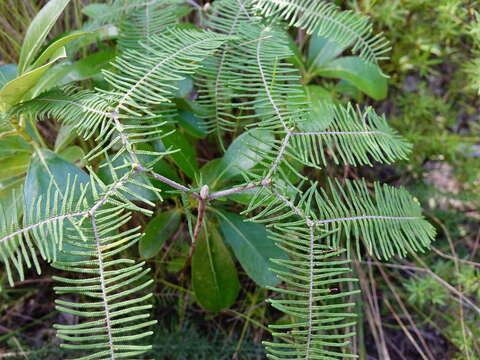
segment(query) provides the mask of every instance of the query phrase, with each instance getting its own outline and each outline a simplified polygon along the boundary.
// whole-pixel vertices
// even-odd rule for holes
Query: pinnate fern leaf
[[[72,254],[88,255],[92,259],[74,262],[57,262],[52,265],[58,269],[83,275],[81,278],[73,277],[54,277],[64,285],[55,287],[55,291],[60,298],[56,300],[56,309],[88,320],[88,321],[73,325],[56,325],[58,337],[66,341],[61,347],[78,350],[90,354],[76,358],[82,360],[100,358],[106,359],[135,358],[151,347],[134,344],[135,340],[143,338],[152,334],[147,328],[157,321],[148,321],[148,310],[153,306],[147,303],[152,294],[140,295],[154,280],[144,280],[150,269],[143,269],[143,264],[129,259],[118,258],[118,254],[135,244],[141,236],[136,227],[122,232],[118,229],[130,220],[131,214],[123,212],[123,206],[99,208],[93,216],[86,220],[90,222],[87,241],[75,244],[84,250]],[[64,300],[64,294],[80,294],[89,300],[79,303],[68,299]]]
[[[222,45],[216,53],[206,61],[205,66],[201,68],[197,76],[197,83],[199,95],[199,102],[206,112],[205,117],[209,124],[210,130],[216,133],[223,147],[222,131],[230,131],[235,127],[236,117],[232,110],[231,101],[234,94],[229,81],[239,78],[230,65],[245,53],[241,51],[242,44],[250,40],[243,37],[242,29],[260,29],[259,18],[255,16],[248,1],[242,0],[220,0],[214,2],[211,12],[206,21],[205,27],[229,36],[235,35],[238,39]]]
[[[328,186],[315,193],[315,201],[318,214],[315,219],[315,224],[328,230],[333,229],[340,230],[329,237],[329,245],[336,247],[343,245],[347,248],[354,245],[359,256],[363,244],[369,253],[379,259],[388,259],[394,255],[405,256],[410,252],[422,252],[429,246],[435,235],[435,228],[423,218],[420,205],[404,188],[396,188],[386,185],[374,184],[373,195],[369,190],[365,181],[351,181],[347,180],[342,184],[337,181],[329,181]]]
[[[315,33],[339,44],[346,47],[353,44],[352,51],[368,61],[376,63],[387,58],[386,54],[390,49],[388,42],[380,32],[372,36],[372,26],[367,17],[362,16],[352,11],[342,11],[333,3],[325,1],[299,0],[253,0],[255,5],[265,17],[280,17],[288,21],[292,25],[299,28],[304,29],[309,33]]]
[[[349,261],[339,257],[344,252],[333,249],[329,250],[322,245],[322,238],[327,235],[318,233],[312,228],[302,232],[294,231],[288,232],[279,237],[282,241],[280,247],[290,254],[291,260],[273,260],[286,270],[274,270],[287,288],[269,288],[283,295],[282,299],[269,299],[272,306],[294,319],[290,324],[269,326],[276,342],[265,342],[268,358],[277,360],[284,359],[336,359],[353,358],[357,356],[345,353],[343,350],[349,343],[354,334],[350,329],[356,324],[355,319],[356,315],[350,311],[354,304],[351,297],[360,291],[346,288],[347,283],[357,282],[355,278],[346,275],[351,271]],[[290,241],[284,241],[287,236]]]
[[[380,116],[370,107],[363,111],[356,109],[350,104],[346,106],[329,104],[326,110],[331,112],[333,118],[328,127],[322,130],[316,130],[308,131],[296,130],[292,132],[291,147],[289,154],[304,164],[315,167],[320,166],[325,166],[329,163],[328,154],[336,164],[347,164],[356,166],[363,165],[368,165],[372,166],[374,162],[391,163],[397,160],[406,159],[408,154],[411,150],[411,146],[388,125],[384,116]],[[301,127],[302,123],[298,123],[296,128]],[[303,123],[308,126],[307,122]]]
[[[107,93],[115,98],[114,114],[122,112],[136,116],[140,115],[142,111],[149,113],[146,106],[169,102],[172,94],[176,89],[174,82],[184,79],[180,74],[191,74],[201,66],[201,61],[215,52],[229,37],[208,31],[182,30],[173,28],[159,35],[152,35],[148,40],[140,44],[143,50],[128,49],[112,63],[115,71],[104,71],[105,78],[114,89]],[[143,56],[146,52],[150,56]]]
[[[169,26],[174,25],[182,15],[187,15],[190,9],[183,0],[165,0],[161,1],[143,1],[136,3],[130,4],[123,6],[130,6],[121,19],[118,24],[119,30],[118,48],[121,50],[130,49],[136,49],[142,51],[143,49],[140,44],[140,41],[145,41],[152,35],[158,35]]]

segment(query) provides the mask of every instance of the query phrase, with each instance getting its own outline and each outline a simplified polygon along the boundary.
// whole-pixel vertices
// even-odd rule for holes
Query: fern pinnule
[[[33,263],[38,273],[40,273],[37,250],[43,260],[50,262],[56,261],[57,255],[57,249],[62,249],[65,235],[74,235],[83,240],[83,230],[78,221],[86,214],[87,203],[92,199],[87,199],[88,194],[77,185],[77,179],[67,176],[66,190],[55,188],[53,179],[50,180],[46,196],[37,198],[32,207],[24,210],[23,214],[18,211],[16,202],[13,202],[13,210],[8,215],[0,205],[0,255],[5,265],[9,283],[13,285],[12,264],[22,281],[24,278],[24,270],[31,267]],[[24,219],[19,220],[22,214]]]
[[[235,58],[230,65],[231,71],[240,72],[244,75],[230,82],[236,97],[245,97],[250,100],[241,103],[239,107],[245,115],[239,116],[239,120],[246,119],[258,118],[261,120],[250,125],[254,126],[285,132],[293,126],[295,119],[307,111],[308,104],[301,102],[304,97],[303,89],[300,84],[300,76],[297,69],[293,68],[286,60],[290,58],[292,54],[288,46],[285,32],[275,28],[259,28],[257,32],[245,28],[242,38],[249,40],[238,50],[244,54]]]
[[[31,100],[18,105],[11,110],[11,115],[18,116],[22,114],[28,114],[40,118],[50,117],[61,121],[66,125],[73,126],[76,132],[86,140],[96,135],[99,137],[109,137],[108,132],[113,126],[109,121],[110,113],[110,105],[107,98],[100,96],[92,90],[82,90],[72,86],[61,89],[55,89],[43,93]]]

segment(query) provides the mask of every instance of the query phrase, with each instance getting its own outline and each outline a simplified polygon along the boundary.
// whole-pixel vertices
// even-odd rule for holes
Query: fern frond
[[[115,117],[121,112],[129,115],[138,116],[144,113],[151,114],[147,107],[170,101],[172,93],[177,88],[172,83],[183,79],[182,74],[192,74],[201,66],[200,62],[214,53],[229,38],[223,35],[205,31],[183,30],[173,28],[159,35],[153,35],[146,41],[141,43],[142,50],[127,50],[112,63],[115,71],[104,70],[105,78],[114,89],[107,93],[115,99]],[[146,52],[150,56],[145,56]]]
[[[321,165],[326,166],[329,162],[326,157],[327,150],[335,164],[355,165],[370,165],[374,162],[391,163],[400,159],[406,159],[408,154],[411,150],[411,145],[404,140],[395,130],[389,127],[384,116],[378,116],[370,106],[363,113],[359,108],[355,109],[350,103],[346,106],[329,104],[328,106],[333,118],[329,126],[325,129],[319,131],[315,130],[308,130],[309,124],[306,122],[297,124],[297,128],[307,128],[307,131],[297,130],[293,131],[288,150],[288,154],[302,163],[308,166],[316,167]]]
[[[406,256],[410,251],[421,252],[428,248],[435,235],[435,228],[423,218],[420,205],[404,188],[396,188],[375,183],[373,194],[370,194],[365,181],[351,181],[347,180],[343,183],[329,181],[328,186],[319,190],[315,195],[316,206],[318,213],[314,220],[316,225],[327,230],[336,229],[340,230],[329,237],[329,245],[338,248],[343,241],[348,249],[354,244],[360,257],[361,241],[362,239],[367,251],[378,259],[387,259],[395,255]]]
[[[78,134],[87,140],[95,136],[99,138],[103,138],[111,136],[109,133],[113,126],[109,120],[111,113],[111,107],[107,99],[90,90],[83,90],[73,87],[67,87],[63,89],[55,89],[44,93],[32,100],[19,104],[10,111],[12,115],[28,114],[42,118],[50,117],[61,121],[66,125],[72,126]]]
[[[372,108],[368,108],[363,112],[349,104],[347,106],[331,104],[326,104],[325,109],[332,114],[332,119],[327,126],[320,124],[304,114],[295,114],[291,118],[292,127],[282,131],[274,131],[279,137],[270,142],[268,147],[250,147],[249,151],[256,154],[260,161],[257,169],[243,175],[252,183],[259,183],[270,180],[274,177],[278,181],[294,186],[290,182],[289,177],[293,174],[299,179],[307,180],[298,169],[292,165],[296,162],[302,165],[317,168],[321,166],[328,166],[330,156],[336,164],[355,165],[371,165],[375,162],[390,163],[399,159],[406,159],[411,147],[396,131],[389,127],[384,116],[377,115]],[[261,144],[262,139],[258,139]]]
[[[252,100],[243,102],[239,107],[243,115],[237,116],[241,120],[251,120],[255,118],[260,118],[259,122],[254,123],[255,126],[271,129],[285,133],[294,126],[296,119],[306,113],[308,104],[302,102],[304,95],[300,82],[300,76],[297,69],[293,68],[286,60],[291,57],[291,50],[289,49],[285,33],[274,28],[269,27],[255,31],[250,28],[242,29],[242,38],[246,42],[238,49],[242,55],[235,58],[230,66],[231,71],[243,73],[243,77],[230,81],[236,97],[245,97]]]
[[[277,182],[260,187],[245,211],[250,213],[255,211],[255,215],[251,217],[250,221],[274,223],[273,227],[276,227],[287,219],[294,217],[300,218],[309,226],[315,226],[326,231],[335,231],[327,239],[326,245],[336,248],[354,248],[360,257],[360,250],[364,245],[369,253],[379,259],[387,259],[395,255],[405,256],[412,251],[421,252],[428,248],[435,235],[435,228],[423,218],[420,205],[404,188],[396,188],[375,183],[373,193],[370,192],[365,181],[352,181],[346,180],[343,184],[329,180],[327,186],[318,189],[318,184],[314,183],[302,192],[288,193],[289,188],[279,186]]]
[[[235,125],[236,119],[232,112],[231,101],[233,92],[228,83],[237,77],[229,67],[233,60],[244,54],[239,52],[239,48],[243,42],[248,41],[241,37],[241,28],[247,26],[251,29],[259,27],[259,19],[255,17],[248,2],[244,0],[220,0],[214,2],[211,13],[205,24],[206,28],[219,32],[228,36],[236,35],[240,38],[227,44],[223,44],[217,53],[213,56],[207,59],[204,67],[200,70],[197,78],[199,89],[199,102],[206,111],[206,118],[209,119],[211,130],[216,132],[218,138],[221,142],[221,136],[222,131],[231,131]]]
[[[143,10],[147,7],[165,7],[171,5],[180,3],[182,0],[131,0],[127,1],[121,0],[115,0],[103,8],[102,11],[95,11],[89,14],[90,18],[83,28],[87,31],[95,31],[102,27],[110,24],[120,28],[123,22],[129,22],[129,16]]]
[[[277,16],[289,21],[290,25],[306,30],[308,34],[315,33],[341,45],[347,47],[353,44],[352,52],[357,54],[364,59],[375,63],[388,58],[386,54],[390,49],[388,42],[381,33],[372,36],[372,25],[367,18],[352,11],[342,11],[333,3],[324,1],[300,0],[253,0],[255,5],[261,12],[263,16],[269,18]]]
[[[24,280],[24,271],[25,267],[30,268],[33,262],[37,272],[40,273],[40,269],[35,248],[32,239],[27,230],[23,231],[19,217],[17,206],[16,202],[13,202],[14,211],[7,213],[0,203],[0,255],[5,267],[8,280],[12,287],[14,283],[13,276],[14,269],[21,280]]]
[[[75,246],[84,250],[66,253],[87,256],[93,259],[74,262],[56,262],[53,266],[59,269],[83,275],[79,278],[55,277],[55,279],[65,285],[55,287],[56,295],[71,294],[81,294],[89,300],[80,304],[70,300],[58,299],[56,309],[74,315],[89,321],[73,325],[55,325],[59,337],[67,342],[62,347],[92,353],[77,358],[77,360],[98,358],[111,359],[128,358],[132,359],[150,349],[152,347],[132,344],[136,340],[153,334],[147,328],[157,322],[147,320],[149,316],[147,312],[153,305],[146,303],[152,294],[141,296],[136,295],[151,284],[153,280],[144,281],[144,277],[151,271],[143,268],[143,264],[128,259],[116,258],[116,255],[135,244],[141,236],[136,227],[120,233],[119,228],[130,220],[131,215],[123,212],[123,207],[99,208],[89,219],[90,224],[87,242],[74,242]]]
[[[135,116],[126,116],[115,113],[112,104],[112,99],[106,94],[101,94],[88,90],[79,91],[75,88],[68,88],[64,89],[56,89],[42,94],[36,98],[18,105],[12,109],[11,114],[17,115],[27,114],[41,118],[50,117],[73,127],[77,134],[87,140],[93,138],[98,144],[85,156],[85,160],[91,160],[113,149],[116,151],[115,159],[126,152],[132,154],[136,144],[158,140],[169,134],[162,129],[166,122],[162,120],[162,115],[152,112],[150,116],[139,117]],[[159,156],[167,154],[161,152],[136,150],[136,154],[145,154]]]
[[[269,327],[276,342],[265,342],[268,358],[277,360],[284,359],[335,359],[354,358],[357,356],[344,353],[343,348],[350,343],[349,339],[355,334],[349,330],[355,324],[356,314],[352,313],[351,309],[354,305],[350,299],[359,290],[345,290],[344,283],[356,282],[354,278],[345,276],[351,271],[348,260],[338,259],[344,251],[329,249],[321,245],[323,239],[327,234],[317,234],[314,228],[303,228],[300,232],[297,228],[285,229],[284,233],[273,236],[279,246],[290,254],[290,260],[272,260],[285,270],[272,269],[287,286],[287,288],[269,288],[283,295],[283,299],[278,300],[268,299],[272,306],[295,319],[292,323],[285,325],[270,325]]]
[[[118,28],[119,30],[118,45],[119,50],[132,49],[142,50],[139,42],[153,35],[161,33],[167,27],[176,23],[179,17],[186,15],[192,9],[185,5],[185,0],[165,0],[161,1],[144,1],[129,5],[138,5],[125,12],[125,15],[119,23]]]
[[[19,213],[16,202],[12,202],[14,211],[6,212],[0,203],[0,255],[5,265],[9,282],[13,287],[13,269],[18,275],[20,280],[24,280],[24,268],[31,268],[33,264],[38,274],[40,272],[37,251],[39,251],[41,258],[49,262],[55,261],[57,256],[57,249],[62,247],[63,238],[66,232],[78,233],[82,236],[82,230],[77,222],[80,217],[86,213],[85,205],[88,201],[86,192],[77,185],[77,179],[68,177],[66,191],[61,191],[55,188],[53,180],[50,183],[46,197],[40,197],[31,208],[24,210],[23,220],[19,219]],[[74,201],[75,197],[79,201]]]
[[[92,173],[89,184],[79,184],[76,178],[71,179],[67,173],[66,188],[62,190],[57,188],[53,180],[51,180],[45,197],[39,197],[34,205],[24,211],[23,220],[19,219],[18,211],[10,211],[8,214],[0,204],[0,256],[5,264],[9,283],[13,285],[13,271],[15,270],[21,280],[24,280],[24,268],[30,268],[34,265],[38,273],[40,272],[37,251],[38,250],[42,259],[55,263],[57,259],[57,255],[65,246],[72,245],[70,240],[74,238],[76,242],[85,241],[84,219],[102,207],[117,207],[150,215],[151,211],[135,204],[132,200],[141,201],[153,207],[154,203],[131,191],[129,186],[136,185],[158,193],[159,190],[147,184],[135,181],[134,176],[139,169],[132,169],[121,178],[114,177],[114,182],[108,185],[104,184]],[[12,205],[16,207],[16,202]]]

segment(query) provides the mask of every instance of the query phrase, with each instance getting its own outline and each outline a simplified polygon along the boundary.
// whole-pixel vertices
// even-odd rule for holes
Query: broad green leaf
[[[35,152],[29,165],[24,186],[24,205],[25,209],[36,209],[38,199],[47,199],[50,189],[52,198],[53,191],[57,191],[64,196],[68,186],[68,180],[70,180],[70,187],[73,180],[76,179],[73,201],[78,201],[81,191],[81,186],[90,183],[90,179],[87,174],[73,164],[56,154],[46,149],[40,149]],[[85,256],[74,255],[66,254],[61,251],[57,253],[57,261],[75,261],[85,259]],[[67,242],[63,242],[63,249],[68,250],[81,250]],[[63,228],[67,238],[72,225],[67,220]],[[39,239],[39,241],[46,242],[51,245],[49,251],[52,253],[57,250],[52,248],[53,241],[48,239]],[[45,207],[40,210],[40,215],[47,213]],[[52,181],[53,183],[53,188],[49,188]],[[51,207],[55,205],[52,200]],[[46,206],[44,201],[41,206]]]
[[[33,20],[28,29],[24,39],[20,54],[18,69],[18,74],[24,74],[37,55],[38,51],[41,47],[48,34],[63,11],[70,1],[71,0],[50,0],[40,11]]]
[[[107,4],[95,3],[91,4],[88,4],[82,8],[82,13],[89,17],[94,18],[98,18],[110,13],[114,11],[111,5]]]
[[[274,241],[269,237],[265,226],[256,223],[244,222],[245,218],[236,214],[223,211],[217,212],[221,231],[226,244],[230,246],[246,273],[261,287],[272,286],[278,285],[279,281],[276,276],[269,268],[276,266],[270,262],[270,259],[287,259],[288,257],[286,253],[275,245]]]
[[[69,65],[66,69],[63,78],[59,81],[58,85],[64,85],[71,82],[76,81],[85,80],[90,78],[98,74],[101,74],[101,70],[108,66],[115,56],[115,51],[112,49],[99,52],[89,55],[84,58]]]
[[[210,188],[210,191],[217,188],[217,185],[222,182],[223,173],[220,171],[220,167],[222,159],[218,158],[210,161],[203,166],[200,170],[201,182],[199,185],[207,184]]]
[[[193,81],[191,77],[185,75],[181,75],[184,77],[183,80],[178,81],[173,85],[178,88],[175,93],[175,97],[178,98],[183,98],[190,94],[193,88]]]
[[[330,93],[327,94],[330,96],[324,96],[325,90],[318,86],[308,86],[307,88],[308,98],[310,102],[311,106],[311,110],[308,117],[309,123],[300,123],[299,128],[303,131],[321,131],[325,129],[332,123],[334,116],[331,105],[332,105],[333,101]]]
[[[198,164],[194,148],[193,149],[192,143],[184,134],[177,130],[173,133],[165,137],[160,141],[155,142],[156,149],[162,151],[166,149],[177,150],[174,154],[169,155],[183,172],[190,178],[193,179],[198,171]]]
[[[0,181],[0,206],[3,210],[4,214],[13,214],[16,210],[18,218],[22,217],[23,211],[24,201],[22,187],[24,181],[24,177],[14,177],[6,181]],[[14,249],[18,248],[19,244],[18,242],[9,244],[13,251]],[[4,261],[3,257],[0,257],[0,263],[3,263]]]
[[[27,153],[22,153],[10,157],[4,158],[0,160],[0,181],[4,181],[16,176],[18,176],[25,173],[28,167],[30,160],[31,155]]]
[[[353,99],[355,99],[355,101],[360,102],[362,98],[363,94],[359,89],[359,88],[349,81],[344,79],[341,79],[335,86],[335,90],[342,94],[347,96]]]
[[[328,39],[328,38],[314,34],[310,39],[308,52],[309,68],[313,69],[321,67],[325,65],[334,59],[342,53],[348,46],[342,46],[339,44]]]
[[[183,110],[179,110],[177,118],[179,125],[189,134],[197,138],[202,138],[206,137],[208,133],[206,127],[205,121],[199,118],[194,114],[192,112]]]
[[[228,148],[223,158],[219,169],[225,172],[225,178],[228,179],[241,174],[241,173],[250,169],[260,162],[262,156],[252,149],[257,149],[263,152],[268,151],[272,146],[274,139],[274,137],[271,131],[262,129],[254,129],[244,133],[235,139],[231,145]]]
[[[381,72],[378,66],[358,57],[351,56],[349,57],[343,57],[336,59],[321,67],[316,69],[316,75],[328,77],[344,79],[349,81],[366,94],[371,97],[377,100],[384,99],[387,94],[387,79]]]
[[[288,45],[293,55],[288,61],[297,67],[297,68],[304,69],[305,67],[303,56],[303,55],[298,46],[292,37],[288,32],[285,37],[288,41]]]
[[[67,125],[63,124],[60,129],[56,138],[54,147],[54,151],[57,153],[61,152],[67,146],[74,140],[77,135],[74,129],[74,125]]]
[[[3,88],[0,89],[0,101],[9,105],[14,105],[20,101],[29,90],[35,86],[43,74],[57,61],[66,57],[66,53],[64,48],[57,49],[57,51],[49,62],[42,66],[25,73],[5,84]]]
[[[304,88],[308,102],[311,104],[311,109],[308,117],[306,117],[304,121],[298,123],[298,128],[302,131],[321,131],[327,128],[333,120],[333,113],[329,105],[334,101],[330,93],[321,86],[313,85],[309,85]]]
[[[114,50],[109,50],[101,52],[95,53],[84,58],[76,62],[71,62],[67,61],[63,63],[52,66],[39,80],[37,84],[27,93],[28,98],[33,98],[45,91],[52,89],[53,87],[65,85],[75,81],[79,81],[89,79],[98,76],[103,79],[103,75],[101,74],[101,70],[109,65],[110,61],[114,58],[115,54]]]
[[[52,43],[42,52],[38,58],[31,67],[34,68],[38,67],[42,65],[49,60],[52,55],[60,48],[67,44],[71,41],[90,33],[80,31],[76,31],[68,34],[56,40]]]
[[[202,105],[201,105],[196,101],[191,100],[187,98],[176,98],[172,100],[175,104],[178,110],[182,110],[191,112],[192,113],[196,116],[202,119],[206,118],[208,117],[208,113]]]
[[[1,159],[15,155],[26,153],[31,154],[33,150],[32,146],[25,141],[21,136],[17,135],[12,135],[4,138],[0,138],[0,159]]]
[[[144,258],[150,258],[156,256],[161,249],[166,240],[168,240],[177,230],[179,226],[181,217],[178,208],[174,210],[166,211],[159,214],[150,220],[144,231],[145,235],[141,239],[139,245],[139,254]]]
[[[5,84],[14,79],[17,75],[17,65],[15,64],[6,64],[1,66],[0,67],[0,88],[4,86]]]
[[[116,26],[112,24],[106,24],[102,26],[93,30],[91,27],[86,27],[90,32],[79,38],[72,41],[67,45],[67,49],[71,60],[79,50],[84,49],[87,51],[90,51],[92,45],[98,48],[98,53],[108,49],[108,44],[103,42],[106,41],[116,39],[118,38],[118,30]]]
[[[60,156],[69,161],[73,163],[74,163],[78,162],[84,158],[85,154],[84,150],[81,147],[77,146],[71,146],[58,153]]]
[[[50,90],[58,85],[61,80],[65,77],[68,72],[68,69],[71,64],[67,59],[65,61],[55,64],[48,69],[39,79],[33,87],[23,96],[27,99],[32,99],[38,96],[43,92]]]
[[[23,174],[25,174],[32,155],[33,149],[22,137],[16,135],[0,138],[0,191],[2,191],[8,187],[12,188],[12,182],[19,181],[23,178]]]
[[[197,301],[204,309],[217,312],[223,309],[230,307],[235,301],[238,295],[240,288],[237,272],[235,265],[228,250],[225,246],[221,237],[217,229],[212,226],[205,226],[198,240],[198,243],[192,259],[192,285]]]
[[[6,214],[10,214],[16,208],[20,216],[23,212],[24,201],[22,188],[24,180],[24,177],[16,177],[18,178],[13,178],[8,181],[4,182],[0,182],[0,206],[2,207]]]

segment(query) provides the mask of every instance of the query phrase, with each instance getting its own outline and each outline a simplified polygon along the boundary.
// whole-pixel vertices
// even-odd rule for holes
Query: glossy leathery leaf
[[[18,69],[18,73],[21,75],[25,73],[32,64],[48,34],[63,11],[70,1],[71,0],[51,0],[43,7],[33,20],[28,29],[23,42],[20,54]]]
[[[208,226],[202,232],[199,238],[192,260],[192,282],[193,288],[197,302],[206,310],[217,312],[231,306],[235,301],[239,292],[240,287],[236,268],[231,256],[222,239],[217,229],[212,226]]]
[[[198,170],[198,164],[194,147],[193,147],[191,142],[183,133],[178,130],[172,132],[170,127],[169,135],[164,137],[163,139],[155,144],[157,150],[163,151],[168,150],[173,152],[169,155],[173,160],[183,171],[189,178],[194,178],[195,174]]]
[[[5,84],[0,90],[0,103],[2,102],[12,106],[19,102],[28,91],[35,86],[43,74],[55,63],[59,60],[64,59],[66,55],[64,48],[60,48],[57,52],[53,54],[49,62],[39,67],[26,72]]]
[[[35,152],[29,165],[24,187],[24,209],[36,209],[35,217],[43,218],[49,213],[54,211],[55,204],[51,203],[42,203],[42,199],[52,198],[56,195],[61,198],[70,197],[70,201],[74,203],[78,202],[83,196],[81,187],[90,184],[90,178],[87,174],[70,162],[56,154],[46,149],[42,149]],[[69,242],[64,242],[58,245],[60,251],[54,248],[54,244],[59,243],[58,239],[54,239],[55,235],[47,235],[50,239],[44,240],[51,246],[46,250],[50,252],[50,258],[55,258],[59,261],[78,261],[86,259],[85,257],[69,255],[62,250],[74,251],[79,249]],[[78,230],[76,224],[67,220],[62,228],[65,234]],[[93,201],[92,194],[90,194],[90,201]],[[29,218],[27,222],[33,222]],[[74,182],[72,186],[72,179]]]
[[[315,69],[315,73],[320,76],[338,78],[348,80],[364,93],[377,100],[384,99],[387,95],[387,79],[382,74],[378,66],[372,63],[370,63],[358,57],[341,57],[325,64],[320,67]]]
[[[5,84],[14,79],[17,75],[17,65],[15,64],[3,64],[5,65],[0,65],[0,88],[4,86]]]
[[[139,243],[139,249],[140,255],[144,258],[151,258],[157,255],[163,246],[166,240],[168,240],[178,229],[180,222],[180,213],[177,209],[162,212],[151,219],[144,230],[144,234]]]
[[[242,172],[247,171],[259,163],[262,158],[256,153],[255,149],[267,151],[271,148],[271,144],[274,139],[273,134],[267,130],[257,129],[245,133],[236,138],[232,144],[228,148],[223,158],[219,169],[227,179],[241,174]]]
[[[269,260],[271,259],[287,259],[288,255],[282,250],[276,246],[274,242],[268,235],[266,227],[260,224],[245,222],[246,218],[226,211],[217,212],[221,230],[225,243],[231,247],[236,257],[248,275],[260,286],[275,286],[280,282],[270,268],[277,266]]]

